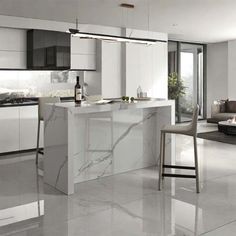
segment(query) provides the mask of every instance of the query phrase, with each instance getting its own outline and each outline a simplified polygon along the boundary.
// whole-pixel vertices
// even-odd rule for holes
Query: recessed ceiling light
[[[179,25],[177,23],[173,23],[172,26],[175,27]]]

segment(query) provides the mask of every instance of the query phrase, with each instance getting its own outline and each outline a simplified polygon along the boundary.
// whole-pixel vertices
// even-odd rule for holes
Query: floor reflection
[[[16,223],[27,220],[39,217],[44,215],[44,200],[40,200],[40,201],[30,203],[17,206],[5,209],[1,209],[0,212],[0,227]]]
[[[75,194],[70,196],[62,194],[51,187],[43,183],[43,179],[35,168],[34,154],[27,156],[20,156],[9,159],[0,160],[0,235],[25,236],[128,236],[196,236],[200,235],[209,236],[235,236],[236,202],[236,182],[235,178],[236,172],[235,146],[207,141],[198,140],[201,172],[201,194],[195,194],[195,181],[186,179],[166,179],[163,192],[157,191],[157,181],[158,177],[157,168],[148,168],[77,184]],[[177,137],[177,164],[186,164],[191,165],[192,148],[190,139]]]

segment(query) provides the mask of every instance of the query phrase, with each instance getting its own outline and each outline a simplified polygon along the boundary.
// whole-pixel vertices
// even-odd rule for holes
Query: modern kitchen
[[[94,1],[72,0],[67,1],[44,0],[33,4],[31,0],[27,0],[23,3],[14,2],[15,8],[11,7],[11,3],[5,2],[0,9],[0,198],[0,235],[29,236],[126,235],[149,236],[196,235],[198,226],[203,227],[203,208],[198,207],[198,201],[206,192],[203,180],[208,173],[197,160],[197,121],[200,116],[198,105],[188,117],[188,122],[176,126],[178,100],[169,95],[170,69],[180,69],[180,64],[169,64],[181,59],[175,52],[174,42],[170,42],[167,30],[154,28],[153,16],[157,20],[149,1]],[[194,46],[195,58],[201,53],[199,64],[203,62],[203,46]],[[204,143],[198,140],[198,147],[202,156]],[[202,181],[199,182],[198,165],[200,170]],[[190,50],[190,46],[186,43],[184,50]],[[190,136],[185,139],[178,134]],[[178,26],[171,23],[173,30]],[[204,70],[194,71],[201,74]]]
[[[160,149],[160,137],[161,129],[166,125],[175,124],[175,102],[167,99],[167,48],[168,38],[166,33],[135,29],[88,24],[80,24],[77,19],[72,23],[49,21],[19,17],[1,16],[0,37],[0,156],[5,163],[30,164],[30,171],[36,170],[33,179],[37,178],[37,200],[28,204],[21,204],[2,210],[1,225],[4,233],[15,226],[14,225],[44,217],[46,213],[45,199],[40,199],[40,191],[48,191],[41,189],[50,188],[62,197],[79,195],[78,187],[100,179],[158,165]],[[173,159],[175,140],[169,136],[166,145],[166,154],[169,160]],[[24,209],[32,213],[25,214]],[[9,218],[9,213],[15,216]]]

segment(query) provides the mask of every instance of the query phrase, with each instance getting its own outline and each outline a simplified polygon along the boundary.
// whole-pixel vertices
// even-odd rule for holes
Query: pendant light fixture
[[[96,39],[109,41],[113,42],[132,43],[141,44],[152,45],[157,43],[158,42],[167,42],[164,40],[160,40],[147,38],[143,38],[131,37],[121,36],[106,34],[93,33],[87,32],[83,32],[78,29],[78,19],[76,19],[76,29],[71,29],[71,28],[66,32],[69,33],[73,36],[76,37],[91,39]],[[123,3],[119,5],[122,7],[129,8],[134,8],[134,5],[130,4]]]

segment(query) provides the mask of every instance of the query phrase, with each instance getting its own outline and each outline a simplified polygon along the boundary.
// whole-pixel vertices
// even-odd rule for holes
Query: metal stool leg
[[[159,163],[159,175],[158,188],[159,192],[162,188],[162,177],[163,169],[164,153],[164,145],[163,145],[165,141],[164,142],[165,135],[162,131],[161,133],[160,142],[160,156],[159,160],[160,158]]]
[[[162,146],[163,152],[163,156],[162,171],[162,179],[164,179],[163,170],[164,170],[165,160],[166,146],[166,133],[163,133],[163,144],[162,142],[163,148]]]
[[[37,136],[37,140],[36,155],[36,165],[38,165],[38,161],[39,147],[40,132],[40,118],[38,121],[38,127]]]
[[[194,151],[195,167],[196,183],[196,192],[199,193],[200,193],[199,177],[199,173],[198,162],[197,145],[197,141],[196,136],[193,137],[194,147]]]

